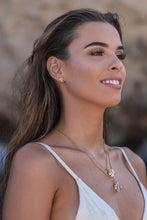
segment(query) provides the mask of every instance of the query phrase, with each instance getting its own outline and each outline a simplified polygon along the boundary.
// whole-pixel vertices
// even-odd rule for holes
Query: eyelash
[[[104,55],[104,51],[102,50],[94,50],[96,51],[92,51],[90,54],[90,55],[95,56],[103,56]],[[121,54],[116,55],[118,54],[115,55],[118,57],[118,59],[123,60],[125,59],[126,55],[127,54],[123,53]]]

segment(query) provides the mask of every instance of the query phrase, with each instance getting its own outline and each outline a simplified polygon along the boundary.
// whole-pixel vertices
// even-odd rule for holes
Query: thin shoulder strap
[[[44,143],[40,142],[33,142],[39,144],[45,147],[56,159],[70,174],[75,180],[80,179],[78,177],[66,164],[53,150],[50,146]]]
[[[137,174],[132,165],[125,152],[123,148],[119,147],[115,147],[113,148],[117,148],[121,150],[123,154],[131,169],[138,182],[140,183],[140,181]]]

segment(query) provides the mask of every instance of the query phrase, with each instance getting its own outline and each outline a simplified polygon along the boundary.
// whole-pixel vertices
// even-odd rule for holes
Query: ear
[[[61,79],[64,79],[64,75],[61,70],[62,65],[62,61],[59,59],[53,56],[51,58],[50,56],[48,60],[47,61],[47,69],[51,77],[55,79],[56,80],[61,82]]]

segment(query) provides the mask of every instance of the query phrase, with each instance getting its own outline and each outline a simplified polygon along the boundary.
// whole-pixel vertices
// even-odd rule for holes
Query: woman
[[[63,219],[68,220],[96,220],[105,219],[114,220],[147,219],[146,169],[143,161],[128,148],[111,147],[106,144],[105,119],[104,114],[107,108],[119,104],[121,97],[121,92],[126,75],[125,68],[122,61],[125,57],[120,26],[117,15],[110,13],[105,14],[89,9],[80,9],[67,12],[49,24],[42,35],[35,43],[32,55],[27,61],[25,70],[24,91],[22,100],[23,112],[16,134],[11,142],[11,147],[6,160],[5,182],[6,189],[3,207],[3,220],[33,220]]]

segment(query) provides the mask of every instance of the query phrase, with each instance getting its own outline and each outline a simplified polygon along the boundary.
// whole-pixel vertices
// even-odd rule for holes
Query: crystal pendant
[[[107,169],[107,173],[109,177],[114,177],[115,175],[115,171],[112,169]]]
[[[116,192],[120,192],[122,188],[121,184],[119,182],[115,182],[113,186]]]

